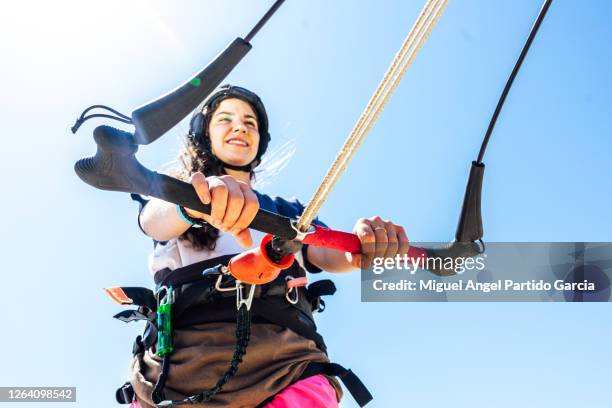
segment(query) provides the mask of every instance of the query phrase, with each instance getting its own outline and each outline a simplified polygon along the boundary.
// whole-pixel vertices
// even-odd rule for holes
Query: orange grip
[[[268,234],[261,240],[259,247],[250,250],[237,255],[230,260],[228,266],[231,273],[237,280],[251,284],[263,284],[271,282],[279,275],[280,271],[289,267],[293,264],[294,260],[293,254],[283,257],[280,264],[275,263],[266,255],[265,245],[272,240],[272,235]]]

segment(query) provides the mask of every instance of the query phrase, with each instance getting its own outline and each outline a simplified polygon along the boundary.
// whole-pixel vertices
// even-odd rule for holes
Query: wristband
[[[197,219],[188,215],[183,207],[177,204],[176,207],[177,214],[178,214],[182,221],[194,228],[199,228],[203,226],[204,220]]]

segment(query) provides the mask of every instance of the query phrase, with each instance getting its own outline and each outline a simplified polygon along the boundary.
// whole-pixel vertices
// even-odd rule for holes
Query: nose
[[[245,125],[242,121],[238,120],[234,123],[233,133],[241,133],[246,134],[247,130]]]

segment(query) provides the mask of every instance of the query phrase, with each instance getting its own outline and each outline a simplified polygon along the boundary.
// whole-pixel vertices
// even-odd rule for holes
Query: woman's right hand
[[[259,209],[259,203],[256,195],[247,183],[240,181],[229,175],[205,177],[203,173],[197,172],[192,175],[191,182],[203,204],[211,204],[211,216],[188,208],[184,208],[191,217],[203,219],[220,230],[231,233],[240,245],[247,248],[254,244],[248,227],[256,215]]]

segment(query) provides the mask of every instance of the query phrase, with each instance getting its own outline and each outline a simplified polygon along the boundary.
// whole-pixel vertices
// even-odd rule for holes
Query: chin
[[[255,156],[246,158],[242,155],[239,157],[231,155],[228,155],[224,157],[219,157],[221,158],[223,162],[236,166],[242,166],[246,165],[250,163],[254,160]]]

